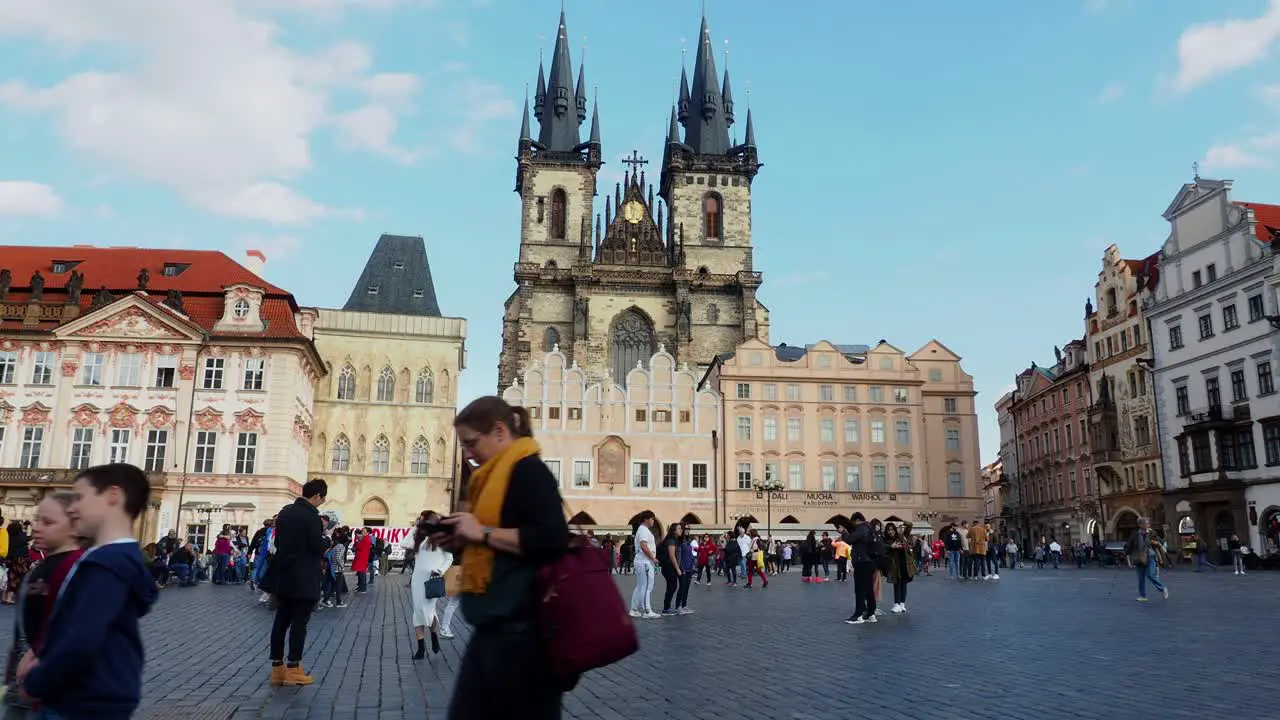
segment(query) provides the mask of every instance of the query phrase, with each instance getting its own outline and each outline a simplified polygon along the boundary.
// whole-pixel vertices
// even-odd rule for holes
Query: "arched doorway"
[[[682,518],[680,522],[686,525],[701,525],[702,523],[701,519],[694,513],[690,512],[685,514]]]
[[[842,530],[852,525],[848,517],[840,514],[836,514],[829,518],[824,524],[835,526],[837,528]]]
[[[1210,552],[1210,556],[1216,562],[1224,562],[1221,556],[1225,553],[1224,549],[1231,535],[1236,534],[1235,517],[1233,512],[1227,508],[1217,513],[1214,520],[1214,540],[1204,539],[1214,543],[1214,547]]]
[[[660,519],[650,510],[645,510],[633,516],[628,522],[629,527],[634,531],[641,524],[641,517],[647,514],[653,515],[654,519],[653,531],[656,537],[661,537],[662,533],[662,525]]]
[[[787,515],[780,520],[778,524],[800,524],[800,521],[792,515]]]
[[[382,527],[386,526],[389,515],[389,511],[385,502],[376,496],[366,501],[362,507],[361,511],[362,525],[366,527]]]
[[[749,530],[751,525],[760,523],[753,515],[744,515],[735,522],[735,529],[738,527],[742,527],[747,530]]]
[[[1138,516],[1133,510],[1122,510],[1116,515],[1115,522],[1115,528],[1113,534],[1113,540],[1128,540],[1138,528]]]
[[[571,526],[595,526],[597,523],[592,516],[584,511],[580,511],[568,520],[568,524]]]

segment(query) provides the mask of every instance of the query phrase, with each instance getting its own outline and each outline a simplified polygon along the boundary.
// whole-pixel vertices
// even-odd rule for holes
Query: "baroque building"
[[[1266,548],[1263,529],[1280,504],[1280,395],[1276,391],[1279,309],[1267,281],[1274,271],[1272,252],[1280,226],[1280,206],[1232,200],[1230,181],[1197,178],[1183,185],[1163,215],[1171,227],[1159,257],[1160,281],[1143,309],[1149,321],[1155,368],[1154,383],[1158,410],[1165,485],[1164,513],[1183,530],[1192,529],[1222,550],[1233,533],[1251,547]]]
[[[1086,334],[1085,346],[1089,354],[1089,380],[1093,393],[1089,413],[1090,436],[1094,474],[1097,480],[1102,523],[1106,540],[1127,540],[1136,529],[1139,517],[1157,518],[1163,515],[1163,488],[1155,410],[1155,396],[1151,381],[1151,358],[1143,300],[1154,291],[1159,282],[1158,253],[1140,260],[1124,259],[1114,244],[1105,251],[1093,299],[1086,302],[1085,315]]]
[[[589,126],[585,68],[579,65],[575,82],[565,19],[562,11],[549,71],[539,66],[531,113],[538,124],[534,134],[527,101],[518,146],[515,189],[521,200],[521,235],[514,276],[517,287],[505,304],[498,392],[512,385],[534,361],[557,348],[594,382],[621,384],[662,348],[679,363],[698,368],[748,338],[768,338],[768,312],[755,296],[763,278],[752,263],[751,188],[759,167],[753,122],[748,109],[740,142],[732,139],[731,130],[739,121],[728,72],[718,75],[709,28],[704,16],[691,76],[682,69],[678,100],[672,109],[656,189],[638,152],[632,152],[623,180],[612,189],[598,187],[603,154],[599,107],[592,99]],[[603,210],[596,204],[603,193]]]
[[[630,532],[636,515],[650,509],[664,525],[678,520],[703,527],[719,524],[723,515],[722,476],[716,474],[714,446],[721,421],[719,396],[712,390],[698,389],[698,376],[660,346],[657,352],[627,374],[624,385],[596,380],[558,349],[544,354],[502,393],[505,401],[529,409],[543,460],[557,478],[573,524],[593,527],[599,533]]]
[[[344,524],[372,526],[409,526],[423,509],[449,510],[457,452],[454,422],[458,378],[465,365],[466,320],[441,315],[423,238],[381,235],[343,309],[319,309],[314,342],[330,373],[315,395],[316,437],[309,460],[310,476],[324,478],[330,484],[326,511],[335,510]]]
[[[1016,396],[1016,389],[1005,393],[995,404],[1000,437],[999,460],[1000,472],[998,476],[1001,504],[999,512],[1002,522],[1002,534],[1010,535],[1021,544],[1024,538],[1022,534],[1023,528],[1019,520],[1022,515],[1021,510],[1019,462],[1016,417],[1012,411]]]
[[[930,534],[938,521],[982,519],[983,511],[974,382],[961,366],[960,358],[935,339],[910,355],[882,340],[876,346],[836,345],[825,341],[804,347],[772,345],[750,338],[731,352],[717,357],[704,378],[703,386],[717,389],[724,402],[725,428],[712,475],[725,480],[719,486],[728,523],[749,522],[764,525],[785,537],[801,537],[809,530],[828,530],[835,517],[861,511],[869,518],[914,522],[917,534]]]
[[[144,468],[152,482],[151,502],[137,528],[140,538],[155,538],[174,527],[203,548],[210,524],[256,527],[299,494],[311,445],[313,388],[326,372],[312,340],[316,311],[298,306],[292,295],[258,277],[265,257],[251,250],[245,268],[221,252],[166,249],[0,246],[0,506],[6,518],[29,518],[37,501],[48,491],[68,488],[78,470],[105,462],[127,462]]]

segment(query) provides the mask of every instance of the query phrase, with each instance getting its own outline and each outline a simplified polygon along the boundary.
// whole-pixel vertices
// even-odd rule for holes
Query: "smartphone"
[[[454,532],[454,526],[441,523],[433,523],[429,522],[422,524],[428,534],[436,534],[440,533],[451,534]]]

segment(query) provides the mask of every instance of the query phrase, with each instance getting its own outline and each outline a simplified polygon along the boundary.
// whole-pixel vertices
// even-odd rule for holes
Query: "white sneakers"
[[[893,606],[891,612],[898,614],[906,612],[906,608],[904,603],[898,603]]]
[[[1246,572],[1241,570],[1238,570],[1233,573],[1236,575],[1244,575],[1248,574]]]

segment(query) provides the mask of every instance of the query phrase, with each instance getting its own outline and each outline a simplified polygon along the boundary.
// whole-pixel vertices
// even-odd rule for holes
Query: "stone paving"
[[[694,615],[641,622],[642,651],[621,664],[589,674],[565,701],[565,717],[619,720],[639,718],[835,720],[852,717],[888,717],[927,720],[971,714],[986,719],[1129,718],[1280,717],[1273,698],[1280,672],[1273,650],[1280,626],[1275,609],[1280,573],[1196,574],[1183,570],[1169,572],[1172,599],[1136,603],[1135,575],[1129,570],[1007,570],[999,582],[948,582],[937,575],[911,583],[908,615],[883,617],[876,625],[850,626],[841,622],[851,610],[851,585],[802,586],[796,571],[776,578],[767,591],[698,586],[690,593]],[[201,587],[167,590],[143,626],[148,657],[142,703],[151,716],[194,720],[217,708],[235,709],[234,720],[390,720],[443,717],[468,632],[458,621],[458,638],[430,661],[412,662],[405,575],[382,578],[370,594],[353,597],[350,608],[320,611],[312,621],[304,666],[319,678],[315,687],[274,689],[267,686],[266,646],[271,616],[245,587]],[[10,642],[12,610],[0,610],[0,642]],[[620,578],[620,588],[629,597],[631,578]],[[660,605],[662,580],[653,598]]]

